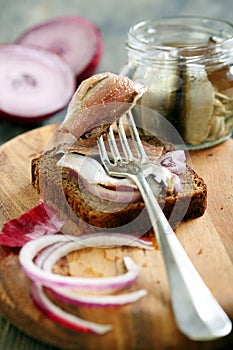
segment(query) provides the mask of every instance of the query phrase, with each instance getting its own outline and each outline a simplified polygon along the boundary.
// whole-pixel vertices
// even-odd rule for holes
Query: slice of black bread
[[[58,152],[54,149],[46,152],[32,160],[32,183],[42,197],[46,197],[46,202],[58,210],[62,217],[69,218],[75,222],[75,230],[78,234],[84,230],[93,231],[104,229],[112,229],[116,231],[120,230],[133,232],[141,234],[147,232],[151,226],[143,201],[141,200],[124,205],[106,200],[92,194],[84,187],[82,181],[78,181],[77,174],[75,175],[68,169],[57,166],[57,162],[63,156],[63,152]],[[180,221],[199,217],[204,214],[207,204],[207,187],[204,181],[191,167],[187,165],[186,170],[180,177],[182,185],[182,192],[176,193],[166,193],[162,191],[158,199],[159,203],[163,209],[165,215],[174,228]],[[150,137],[145,140],[154,146],[158,146],[158,140]],[[171,150],[172,146],[169,144],[164,145],[164,152]]]

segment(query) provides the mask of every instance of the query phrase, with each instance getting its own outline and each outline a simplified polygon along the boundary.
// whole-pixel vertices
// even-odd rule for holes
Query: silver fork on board
[[[227,315],[213,296],[193,265],[163,213],[150,186],[146,176],[153,173],[154,169],[147,157],[131,113],[129,111],[126,116],[133,141],[138,154],[138,158],[133,155],[125,133],[122,117],[117,124],[117,129],[123,154],[119,149],[119,143],[116,142],[112,125],[107,132],[107,139],[111,152],[111,158],[105,146],[105,142],[102,135],[97,139],[101,160],[106,172],[111,176],[129,178],[135,182],[141,194],[146,206],[157,241],[165,263],[170,289],[173,311],[177,325],[181,332],[191,339],[200,341],[217,339],[230,333],[232,326],[231,322]]]

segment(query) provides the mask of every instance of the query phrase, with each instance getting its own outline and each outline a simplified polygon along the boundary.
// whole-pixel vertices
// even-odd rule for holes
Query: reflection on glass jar
[[[156,110],[170,121],[177,129],[189,149],[196,149],[209,147],[219,143],[230,137],[233,126],[233,26],[229,23],[217,20],[205,18],[184,16],[184,17],[163,18],[158,20],[145,21],[135,25],[130,28],[127,41],[128,63],[120,73],[128,76],[132,79],[140,82],[147,86],[147,91],[140,100],[141,104]],[[145,125],[147,129],[152,127]]]

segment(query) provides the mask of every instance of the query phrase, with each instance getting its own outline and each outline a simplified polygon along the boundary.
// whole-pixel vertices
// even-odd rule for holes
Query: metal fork
[[[121,146],[123,151],[123,157],[114,136],[114,132],[111,126],[107,133],[107,140],[109,144],[111,152],[111,159],[109,153],[106,149],[104,140],[101,135],[97,141],[102,164],[109,175],[115,177],[123,177],[132,179],[138,187],[146,206],[165,265],[170,286],[171,300],[176,323],[180,331],[191,339],[201,341],[215,339],[226,335],[230,333],[232,326],[231,322],[227,315],[213,296],[193,265],[163,213],[147,180],[147,175],[152,174],[154,169],[147,157],[131,113],[127,113],[127,118],[131,135],[138,154],[137,159],[132,153],[124,129],[122,119],[117,123],[117,127]]]

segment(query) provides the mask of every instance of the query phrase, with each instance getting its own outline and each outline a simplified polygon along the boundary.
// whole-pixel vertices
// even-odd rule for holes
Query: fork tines
[[[130,161],[137,159],[141,164],[148,163],[148,158],[145,151],[143,146],[131,111],[126,113],[125,117],[120,118],[113,126],[111,125],[107,133],[107,139],[113,159],[110,161],[116,162],[125,160]],[[101,159],[106,161],[108,159],[109,160],[108,152],[106,149],[104,140],[102,135],[98,141],[99,148],[101,148]],[[125,130],[127,128],[130,132],[131,137],[127,137]],[[119,135],[119,139],[115,136]],[[125,122],[126,119],[127,125]],[[123,156],[121,155],[123,152]]]
[[[126,113],[126,117],[128,124],[131,136],[134,143],[134,146],[137,151],[141,161],[141,163],[148,163],[148,158],[145,151],[141,141],[139,133],[137,128],[131,111],[129,111]],[[122,130],[122,129],[120,131],[124,132]],[[120,120],[121,122],[121,119]]]

